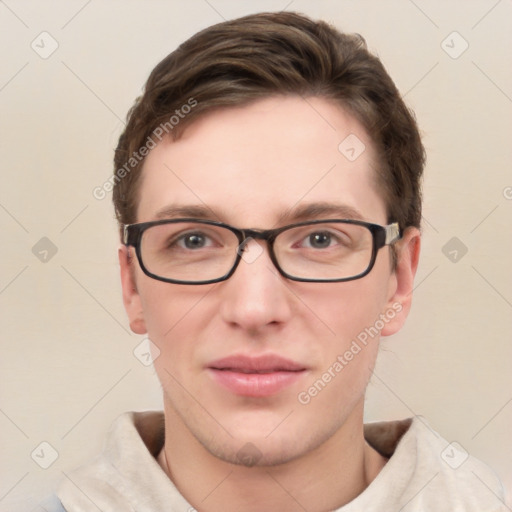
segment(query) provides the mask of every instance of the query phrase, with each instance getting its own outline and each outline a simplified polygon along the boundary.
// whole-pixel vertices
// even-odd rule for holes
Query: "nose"
[[[291,303],[293,295],[287,288],[283,278],[273,264],[271,260],[265,243],[251,239],[244,246],[241,260],[234,274],[226,281],[222,283],[221,315],[225,322],[252,333],[258,332],[283,325],[291,316]]]

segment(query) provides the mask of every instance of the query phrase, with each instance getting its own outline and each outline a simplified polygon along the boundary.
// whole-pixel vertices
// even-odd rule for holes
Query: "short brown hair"
[[[139,182],[145,154],[154,143],[155,133],[165,132],[176,140],[186,127],[200,116],[217,108],[245,105],[255,100],[274,95],[318,96],[337,102],[361,123],[373,140],[379,156],[377,178],[387,208],[388,222],[398,222],[402,229],[411,226],[419,227],[421,219],[421,177],[425,161],[425,155],[414,116],[404,103],[399,92],[378,58],[370,53],[363,38],[359,35],[342,33],[322,20],[317,22],[297,13],[277,12],[251,15],[212,26],[194,35],[161,61],[150,74],[142,96],[138,98],[128,114],[125,130],[120,137],[114,160],[115,169],[113,196],[116,216],[120,224],[136,223]]]

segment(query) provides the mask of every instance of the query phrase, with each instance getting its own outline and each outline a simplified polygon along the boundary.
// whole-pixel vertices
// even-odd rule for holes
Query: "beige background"
[[[383,61],[418,118],[430,157],[426,169],[423,249],[412,313],[404,331],[384,341],[380,360],[368,392],[367,419],[392,419],[421,413],[448,441],[455,441],[494,468],[506,486],[512,508],[512,272],[511,268],[512,166],[512,5],[510,0],[447,1],[306,1],[296,0],[236,1],[232,0],[142,1],[26,1],[6,0],[0,4],[2,66],[0,70],[0,147],[1,163],[0,218],[2,262],[0,274],[1,347],[0,370],[0,511],[42,511],[41,501],[70,470],[100,450],[107,427],[124,410],[160,408],[160,390],[151,367],[145,367],[132,353],[143,338],[130,333],[121,301],[116,256],[116,231],[110,199],[96,200],[91,192],[109,177],[114,146],[127,111],[154,65],[188,36],[213,23],[260,10],[295,10],[333,22],[338,28],[361,33]],[[59,456],[47,470],[40,467],[51,462],[52,449],[40,442],[48,442]],[[33,248],[43,236],[49,238],[58,251],[52,255],[45,240]],[[39,55],[51,50],[52,37],[59,46],[46,60]]]

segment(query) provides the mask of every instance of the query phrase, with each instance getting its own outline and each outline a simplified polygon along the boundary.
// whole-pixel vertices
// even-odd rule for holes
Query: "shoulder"
[[[494,472],[483,462],[470,455],[462,445],[456,441],[449,442],[431,428],[424,418],[415,416],[409,429],[403,436],[397,446],[397,452],[401,451],[414,461],[414,470],[411,476],[410,489],[414,494],[410,499],[420,510],[425,507],[430,509],[471,512],[497,512],[505,509],[502,485]]]
[[[125,413],[116,419],[108,433],[103,452],[86,464],[66,474],[58,491],[58,495],[65,507],[81,510],[89,510],[93,505],[100,510],[111,509],[113,504],[129,509],[129,504],[126,497],[129,493],[133,470],[138,466],[153,468],[156,464],[144,438],[141,434],[141,429],[149,439],[149,445],[152,440],[147,423],[155,423],[155,416],[151,413]],[[140,423],[146,423],[145,429],[140,427]]]
[[[66,474],[58,493],[66,511],[88,511],[107,510],[112,511],[137,510],[151,511],[175,509],[186,510],[190,507],[161,468],[155,458],[163,444],[164,417],[162,412],[146,412],[142,413],[127,413],[118,418],[109,432],[103,453],[90,463]]]
[[[460,443],[447,441],[429,425],[423,417],[420,416],[401,421],[372,423],[365,426],[365,438],[374,448],[390,459],[386,465],[360,498],[375,503],[376,499],[404,512],[422,512],[429,510],[456,512],[500,512],[506,510],[501,483],[495,474],[487,465],[470,455]]]

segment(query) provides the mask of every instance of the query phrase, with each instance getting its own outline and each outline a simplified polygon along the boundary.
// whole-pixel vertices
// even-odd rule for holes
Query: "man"
[[[455,471],[440,456],[448,444],[420,418],[363,425],[364,396],[377,356],[380,337],[392,335],[402,327],[409,311],[420,248],[421,180],[425,155],[414,119],[379,60],[368,52],[362,39],[293,13],[257,14],[211,27],[189,39],[155,68],[130,114],[115,155],[114,203],[121,230],[119,256],[124,301],[132,331],[150,338],[155,368],[163,389],[164,413],[128,413],[114,424],[104,453],[92,464],[74,472],[58,494],[66,510],[145,511],[479,511],[503,511],[500,484],[489,469],[471,457]]]

